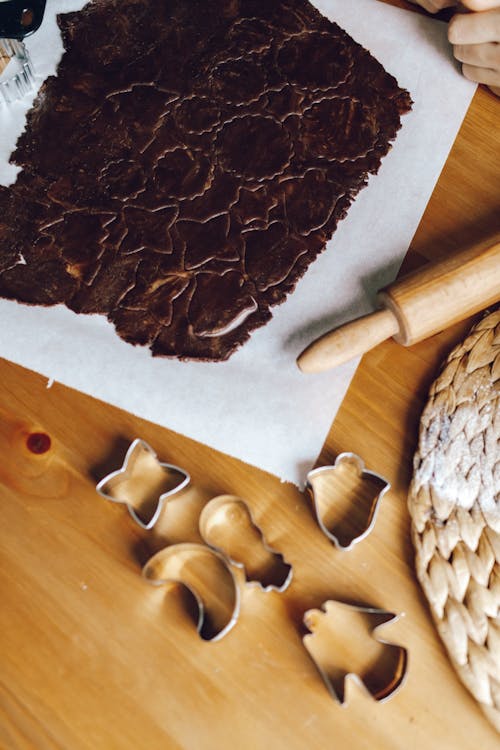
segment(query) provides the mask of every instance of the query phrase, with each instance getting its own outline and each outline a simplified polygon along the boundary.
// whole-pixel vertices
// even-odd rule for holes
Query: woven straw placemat
[[[409,508],[412,519],[412,536],[416,551],[416,571],[428,601],[438,630],[461,680],[479,703],[492,724],[500,733],[500,308],[484,317],[471,331],[463,343],[451,352],[439,376],[432,386],[421,420],[418,449],[414,461],[414,474],[409,494]]]

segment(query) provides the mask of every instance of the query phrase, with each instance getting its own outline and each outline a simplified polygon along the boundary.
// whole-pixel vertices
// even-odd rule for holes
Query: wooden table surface
[[[317,463],[330,463],[341,450],[358,452],[370,468],[388,477],[394,488],[384,497],[374,531],[350,552],[338,552],[318,530],[308,496],[266,474],[187,439],[55,383],[49,390],[45,377],[0,360],[0,502],[1,514],[0,559],[0,745],[1,749],[71,750],[172,750],[348,748],[498,749],[500,740],[455,675],[435,631],[414,574],[406,500],[420,413],[440,361],[467,330],[470,320],[408,350],[388,341],[363,358]],[[197,518],[207,499],[226,492],[245,498],[268,542],[282,553],[295,569],[292,584],[285,593],[266,593],[239,580],[242,613],[236,626],[218,643],[199,639],[184,589],[178,586],[151,586],[141,578],[141,567],[153,552],[177,541],[199,541]],[[500,99],[479,88],[414,239],[406,264],[407,268],[483,240],[499,231]],[[330,598],[369,605],[403,614],[397,624],[388,626],[386,637],[408,649],[408,681],[392,699],[380,704],[353,687],[346,707],[334,703],[302,644],[302,613]],[[184,467],[192,474],[192,486],[150,532],[134,524],[123,506],[105,501],[94,492],[95,480],[120,465],[128,443],[138,435],[152,444],[162,459]],[[53,444],[48,452],[36,456],[27,449],[26,437],[35,430],[49,434]],[[332,634],[332,651],[344,649],[348,631]]]

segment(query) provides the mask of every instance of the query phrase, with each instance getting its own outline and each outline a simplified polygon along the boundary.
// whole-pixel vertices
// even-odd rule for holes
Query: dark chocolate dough
[[[36,101],[11,161],[24,168],[13,187],[0,189],[0,296],[42,306],[62,303],[78,313],[104,313],[126,341],[151,347],[153,354],[207,360],[226,360],[254,329],[269,320],[271,307],[282,302],[326,243],[370,173],[375,173],[411,104],[410,97],[366,50],[304,0],[94,0],[84,10],[59,17],[66,50],[55,77],[48,79]]]

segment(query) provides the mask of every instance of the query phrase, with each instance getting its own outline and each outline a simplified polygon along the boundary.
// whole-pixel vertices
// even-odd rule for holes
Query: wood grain
[[[385,474],[394,487],[383,499],[373,534],[347,553],[334,549],[315,523],[309,497],[268,475],[195,442],[57,384],[48,389],[45,378],[4,361],[0,361],[0,504],[2,516],[0,543],[0,747],[10,750],[138,750],[173,750],[345,748],[424,748],[439,750],[476,747],[496,749],[500,740],[456,677],[440,643],[414,575],[406,500],[420,412],[440,361],[468,327],[467,322],[408,349],[386,341],[363,359],[317,463],[331,462],[341,450],[358,452],[369,469]],[[285,593],[268,593],[245,585],[237,571],[242,597],[240,622],[218,643],[203,642],[196,633],[190,597],[179,586],[153,587],[140,577],[141,568],[151,554],[171,542],[199,542],[198,516],[208,499],[224,493],[244,497],[267,542],[294,566],[294,579]],[[498,231],[499,102],[490,92],[479,89],[412,244],[406,267],[416,267],[427,258],[443,257]],[[329,598],[383,608],[404,616],[383,635],[409,650],[408,682],[392,700],[380,705],[351,688],[348,709],[335,705],[302,644],[304,611],[321,606]],[[138,435],[153,446],[162,460],[187,468],[194,482],[181,504],[172,503],[156,528],[148,532],[134,525],[125,507],[100,498],[94,491],[95,480],[120,465],[129,442]],[[48,432],[52,440],[50,451],[36,456],[25,445],[32,431]],[[341,649],[345,631],[331,647]]]

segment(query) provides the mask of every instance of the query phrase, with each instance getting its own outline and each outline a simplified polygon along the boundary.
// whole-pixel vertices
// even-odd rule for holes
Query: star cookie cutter
[[[310,632],[303,637],[303,643],[322,677],[325,684],[333,698],[341,705],[346,705],[348,701],[346,694],[349,681],[353,681],[366,694],[381,703],[393,697],[405,682],[408,668],[408,653],[406,649],[380,637],[377,632],[390,623],[396,623],[401,617],[382,609],[352,605],[338,601],[328,600],[318,609],[309,610],[304,615],[303,622]],[[348,633],[339,648],[339,633]],[[360,640],[364,644],[365,650],[360,649]]]
[[[243,570],[247,583],[258,585],[265,592],[273,591],[282,592],[288,588],[293,576],[292,566],[285,561],[282,555],[267,544],[261,531],[255,522],[247,502],[239,497],[231,495],[222,495],[211,499],[203,509],[199,521],[200,533],[206,544],[223,555],[233,564]]]
[[[135,439],[128,449],[121,468],[109,474],[99,481],[96,487],[97,492],[107,500],[125,504],[134,521],[143,529],[149,530],[156,524],[166,501],[183,490],[190,483],[190,475],[180,467],[159,461],[155,452],[143,439]]]
[[[339,550],[346,551],[350,549],[370,533],[375,523],[381,499],[390,488],[390,483],[379,474],[366,470],[363,460],[354,453],[347,452],[339,454],[333,465],[316,468],[308,473],[306,485],[312,495],[316,519],[322,531]]]
[[[218,641],[234,627],[238,619],[240,607],[240,595],[234,574],[223,555],[216,551],[202,544],[192,543],[180,543],[166,548],[158,552],[150,558],[144,567],[142,573],[145,579],[154,585],[159,586],[171,583],[184,585],[195,599],[198,609],[196,629],[202,639],[208,641]]]

